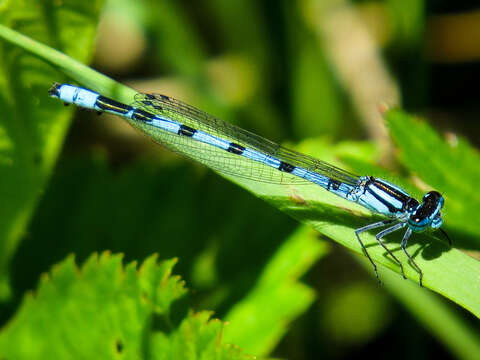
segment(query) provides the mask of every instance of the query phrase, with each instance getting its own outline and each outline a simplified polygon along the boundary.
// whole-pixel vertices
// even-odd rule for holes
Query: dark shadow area
[[[309,202],[310,206],[293,206],[285,200],[285,206],[281,208],[293,217],[303,222],[315,221],[332,223],[352,228],[352,238],[356,238],[354,230],[371,223],[373,223],[386,219],[376,215],[369,217],[356,216],[350,211],[320,203],[315,203]],[[451,248],[444,239],[438,237],[443,235],[438,231],[436,232],[412,233],[408,241],[408,245],[415,244],[421,244],[421,247],[416,250],[416,254],[412,254],[414,258],[421,250],[423,259],[431,260],[440,257],[444,252],[448,252]],[[381,240],[386,244],[400,244],[405,232],[405,228],[389,234]],[[382,228],[370,231],[371,234],[377,234]],[[402,251],[399,245],[396,249],[389,249],[393,252]],[[366,248],[377,246],[381,246],[378,244],[367,244]],[[384,253],[388,259],[388,254]],[[388,226],[383,227],[388,229]]]

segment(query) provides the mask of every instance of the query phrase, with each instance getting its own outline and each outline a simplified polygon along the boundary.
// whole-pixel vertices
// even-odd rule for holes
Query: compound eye
[[[436,204],[440,203],[442,207],[443,205],[443,197],[439,192],[435,191],[429,191],[431,192],[427,192],[423,197],[423,202],[425,203]]]
[[[435,196],[436,191],[435,193],[435,191],[432,191],[425,193],[422,200],[424,201],[422,202],[424,202],[428,201],[430,197]]]

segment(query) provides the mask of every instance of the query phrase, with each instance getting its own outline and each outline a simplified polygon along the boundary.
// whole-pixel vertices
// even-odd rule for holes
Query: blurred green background
[[[232,123],[281,143],[295,143],[307,138],[320,138],[332,145],[344,140],[373,142],[382,164],[395,170],[395,152],[378,109],[383,103],[425,116],[437,130],[453,138],[458,132],[478,146],[480,105],[477,87],[480,81],[480,6],[477,1],[427,1],[405,0],[367,1],[316,0],[286,1],[220,0],[184,1],[106,0],[99,19],[91,62],[93,68],[142,92],[164,93],[183,100]],[[11,300],[1,305],[2,322],[6,323],[14,313],[25,292],[36,287],[40,274],[73,252],[79,264],[94,251],[124,252],[126,261],[142,259],[156,252],[163,258],[179,257],[175,272],[184,277],[190,290],[193,309],[213,309],[220,320],[253,287],[266,263],[299,224],[272,207],[210,171],[161,148],[117,118],[77,111],[54,171],[10,263]],[[317,300],[290,324],[283,339],[272,349],[271,356],[290,359],[382,357],[456,359],[443,341],[437,338],[399,298],[380,285],[346,250],[331,242],[329,254],[313,265],[302,280],[317,292]],[[479,330],[478,321],[459,308],[440,298],[467,326]]]

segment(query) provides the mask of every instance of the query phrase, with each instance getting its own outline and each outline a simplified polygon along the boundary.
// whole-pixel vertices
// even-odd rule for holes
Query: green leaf
[[[293,87],[292,98],[295,122],[294,124],[296,133],[299,137],[312,136],[318,134],[328,134],[332,137],[339,133],[344,126],[342,120],[345,116],[342,112],[342,106],[337,89],[334,88],[331,74],[326,60],[321,51],[313,45],[311,39],[309,37],[296,46],[301,47],[295,52],[298,64],[294,65],[294,70],[292,82]],[[298,41],[295,35],[294,41],[297,45]],[[312,119],[319,119],[313,122]]]
[[[176,1],[168,0],[162,1],[142,1],[138,3],[142,9],[142,15],[146,30],[153,38],[152,43],[156,45],[153,50],[152,59],[161,59],[162,65],[165,64],[174,72],[184,76],[190,79],[200,78],[205,66],[205,52],[203,43],[201,37],[196,30],[188,20],[188,16],[184,12],[183,6]],[[188,54],[188,56],[178,56],[178,54]]]
[[[387,0],[385,5],[391,17],[388,19],[390,20],[394,38],[396,46],[402,46],[412,48],[417,46],[424,41],[425,22],[427,17],[426,14],[426,5],[425,1],[405,0]]]
[[[265,355],[272,351],[287,330],[288,324],[295,318],[308,309],[315,297],[312,289],[298,282],[299,278],[321,257],[327,254],[327,244],[319,241],[315,232],[306,227],[301,227],[288,239],[283,243],[266,266],[256,285],[245,298],[234,306],[225,318],[232,323],[225,328],[225,340],[234,341],[249,352],[261,355]]]
[[[449,229],[454,228],[459,234],[459,239],[456,235],[453,239],[456,247],[480,251],[480,224],[476,216],[480,208],[480,195],[478,191],[478,185],[480,177],[480,155],[464,138],[453,136],[450,144],[435,133],[427,123],[414,118],[398,110],[393,110],[386,113],[386,118],[394,140],[400,148],[400,158],[403,164],[414,174],[418,175],[425,183],[441,192],[445,196],[444,219],[445,227]]]
[[[74,11],[69,1],[63,2],[61,7],[45,1],[29,1],[11,2],[2,5],[0,35],[13,42],[21,39],[23,46],[28,49],[35,50],[41,59],[23,51],[18,47],[5,42],[0,43],[1,70],[0,83],[0,175],[0,263],[0,299],[8,297],[9,293],[7,269],[10,258],[15,250],[48,179],[61,147],[69,122],[71,112],[54,106],[44,95],[46,85],[59,78],[57,71],[44,62],[46,52],[55,52],[50,48],[25,37],[7,27],[12,27],[41,41],[63,49],[72,56],[83,61],[89,60],[93,46],[93,36],[101,2],[97,0],[77,5]],[[70,58],[58,52],[63,60]],[[70,41],[73,32],[77,41]]]
[[[436,337],[455,354],[457,358],[466,359],[476,359],[480,353],[480,338],[477,330],[471,327],[463,318],[459,313],[455,311],[437,296],[433,293],[424,291],[413,283],[404,281],[391,271],[385,271],[383,276],[386,289],[392,293],[416,318],[421,323]],[[367,269],[371,269],[370,263],[364,258],[358,259]]]
[[[121,256],[104,253],[99,257],[93,255],[85,263],[81,269],[77,268],[72,257],[57,265],[49,275],[44,275],[36,293],[27,295],[20,309],[0,335],[0,356],[11,359],[51,359],[84,358],[107,359],[115,358],[188,359],[247,359],[238,348],[227,345],[222,341],[223,323],[211,318],[211,313],[205,311],[197,313],[187,310],[182,303],[186,293],[183,282],[178,276],[172,276],[171,272],[176,260],[157,262],[156,256],[148,257],[138,269],[135,262],[122,266]]]
[[[55,66],[56,69],[86,86],[112,97],[125,101],[131,101],[136,92],[132,89],[116,82],[110,78],[97,72],[81,62],[74,59],[61,52],[32,39],[3,25],[0,25],[0,37],[9,42],[20,47],[34,55]],[[50,83],[59,81],[59,76],[56,72],[47,72],[48,77],[44,81]],[[44,86],[45,82],[42,82],[42,86]],[[47,69],[51,71],[51,67]]]
[[[264,20],[261,16],[261,3],[255,1],[249,0],[238,2],[227,2],[220,0],[206,0],[205,6],[215,19],[216,30],[222,41],[228,49],[226,51],[233,51],[243,53],[249,57],[251,61],[260,66],[265,65],[271,49],[272,43],[271,39],[266,33],[265,24]],[[248,18],[250,26],[244,26],[244,20]],[[262,86],[268,86],[268,84],[262,84]],[[242,28],[242,32],[237,30]],[[266,71],[270,70],[267,67]]]

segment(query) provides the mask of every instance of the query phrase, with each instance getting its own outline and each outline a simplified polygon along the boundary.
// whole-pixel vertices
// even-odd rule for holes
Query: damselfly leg
[[[361,240],[359,235],[364,232],[391,224],[397,221],[397,219],[390,219],[370,224],[356,230],[355,231],[356,236],[361,246],[364,253],[367,257],[371,263],[374,269],[377,278],[379,282],[380,282],[376,264],[374,263],[362,241]],[[400,222],[380,232],[376,236],[376,240],[398,265],[400,268],[401,273],[404,279],[406,279],[402,263],[399,260],[386,246],[382,240],[382,238],[391,233],[403,228],[407,225],[406,222]],[[411,231],[409,228],[407,232],[410,236]],[[413,261],[408,253],[407,254],[408,258]],[[415,263],[415,267],[418,268],[416,265]]]

